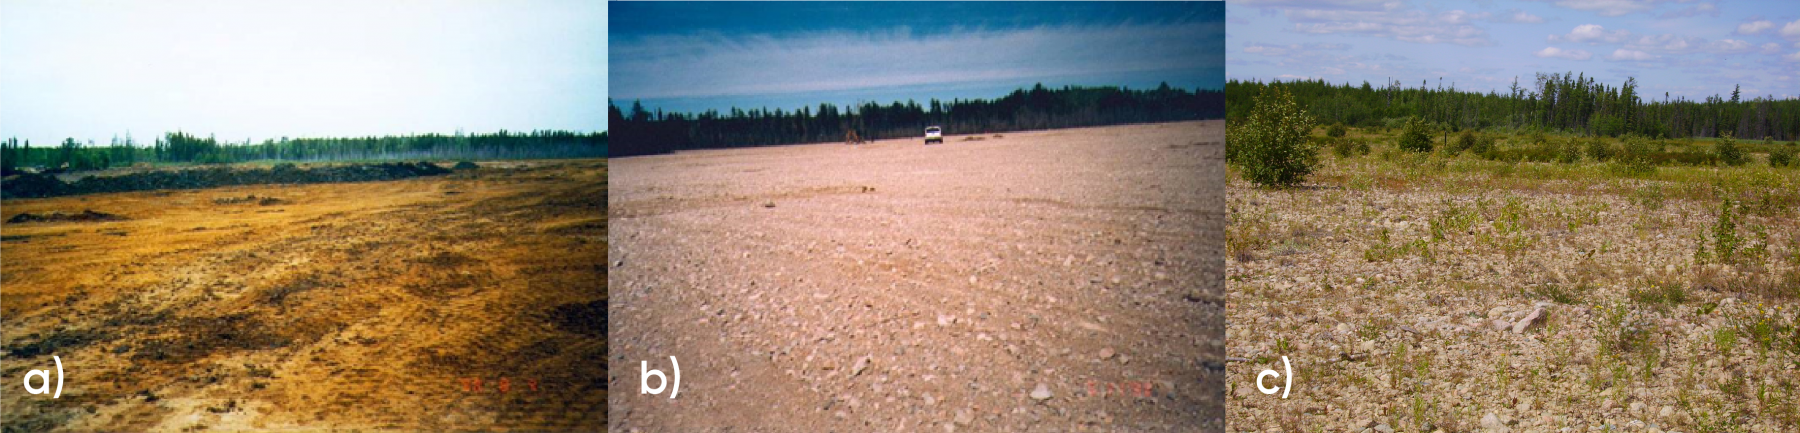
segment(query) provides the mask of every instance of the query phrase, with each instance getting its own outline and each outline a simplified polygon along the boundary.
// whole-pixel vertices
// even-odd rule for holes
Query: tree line
[[[731,108],[728,112],[709,110],[699,113],[648,111],[639,101],[624,109],[609,100],[609,127],[621,140],[613,155],[624,156],[664,153],[679,150],[843,141],[851,130],[864,139],[921,137],[925,126],[943,126],[945,135],[994,133],[1012,131],[1221,118],[1225,115],[1224,91],[1174,89],[1165,83],[1153,90],[1133,90],[1121,87],[1088,87],[1068,86],[1058,89],[1045,88],[1041,83],[1029,89],[1019,89],[995,100],[977,99],[930,100],[925,106],[911,100],[884,105],[873,102],[843,106],[826,103],[793,111]]]
[[[143,163],[199,163],[206,164],[264,160],[302,162],[350,160],[446,159],[498,159],[604,157],[607,153],[608,132],[589,133],[555,130],[540,130],[521,133],[502,130],[492,133],[427,134],[332,138],[283,138],[253,142],[247,139],[241,142],[222,141],[212,136],[201,137],[181,131],[167,133],[150,143],[139,142],[128,134],[122,139],[115,136],[107,146],[95,145],[91,140],[84,145],[71,137],[55,145],[33,146],[28,139],[22,142],[15,137],[0,142],[0,169],[8,175],[26,166],[46,170],[89,170]]]
[[[1446,89],[1440,80],[1435,88],[1423,80],[1417,88],[1394,81],[1376,87],[1365,81],[1359,86],[1334,84],[1319,80],[1273,81],[1269,82],[1229,80],[1225,89],[1230,121],[1248,112],[1253,97],[1269,86],[1285,87],[1296,101],[1323,124],[1338,123],[1360,126],[1392,126],[1411,116],[1455,130],[1505,128],[1517,130],[1558,131],[1587,135],[1614,136],[1636,134],[1652,138],[1717,137],[1726,134],[1745,139],[1795,140],[1800,137],[1800,99],[1777,99],[1772,96],[1745,98],[1736,87],[1728,98],[1715,95],[1699,101],[1665,95],[1642,95],[1635,78],[1629,78],[1616,87],[1601,83],[1583,73],[1538,73],[1534,82],[1522,85],[1515,79],[1507,93],[1456,90],[1454,83]]]

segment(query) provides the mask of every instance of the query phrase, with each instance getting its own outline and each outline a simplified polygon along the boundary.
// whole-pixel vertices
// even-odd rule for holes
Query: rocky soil
[[[1222,123],[1214,121],[1011,133],[978,141],[950,136],[943,145],[924,146],[919,139],[878,141],[862,146],[828,144],[688,152],[613,160],[610,263],[612,353],[611,431],[1219,431],[1223,428]],[[680,396],[640,394],[640,361],[669,373],[671,355],[681,362]]]
[[[1752,204],[1738,208],[1739,262],[1695,261],[1696,245],[1713,242],[1720,202],[1662,198],[1682,184],[1653,180],[1541,181],[1474,174],[1476,189],[1402,180],[1394,165],[1332,165],[1317,175],[1323,182],[1292,190],[1256,189],[1233,178],[1229,192],[1231,258],[1228,263],[1230,431],[1513,431],[1517,432],[1696,431],[1776,432],[1800,430],[1800,333],[1795,326],[1800,293],[1800,229],[1792,202],[1754,202],[1760,191],[1746,193]],[[1293,392],[1286,401],[1257,391],[1254,380],[1261,369],[1280,370],[1283,354],[1294,364]],[[1375,179],[1346,188],[1345,178]]]

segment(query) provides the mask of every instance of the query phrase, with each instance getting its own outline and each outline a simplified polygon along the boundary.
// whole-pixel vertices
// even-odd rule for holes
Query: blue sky
[[[1506,91],[1515,76],[1528,88],[1537,73],[1582,72],[1614,87],[1635,76],[1644,95],[1702,98],[1712,95],[1730,96],[1734,84],[1742,84],[1744,96],[1798,97],[1800,89],[1800,1],[1663,0],[1552,0],[1530,1],[1463,0],[1245,0],[1228,5],[1228,76],[1238,80],[1312,78],[1357,84],[1366,81],[1378,86],[1390,77],[1409,87],[1428,79],[1431,86],[1456,84],[1459,89]]]
[[[621,107],[640,99],[648,108],[690,112],[734,107],[791,109],[827,102],[843,105],[863,101],[890,102],[909,99],[924,103],[931,98],[993,98],[1040,82],[1046,85],[1119,85],[1147,89],[1164,82],[1183,88],[1223,88],[1223,5],[1217,2],[1181,3],[974,3],[952,2],[908,3],[851,2],[843,3],[652,3],[611,3],[610,93]]]
[[[4,1],[0,9],[0,135],[47,145],[71,137],[103,144],[128,132],[141,143],[178,129],[235,142],[285,136],[350,136],[436,132],[553,129],[597,131],[605,127],[607,15],[605,3],[587,0],[397,1]]]

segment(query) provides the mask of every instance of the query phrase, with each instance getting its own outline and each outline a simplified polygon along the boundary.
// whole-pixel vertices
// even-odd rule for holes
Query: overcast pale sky
[[[1456,82],[1458,89],[1505,90],[1516,76],[1528,88],[1537,72],[1577,72],[1617,87],[1628,77],[1637,77],[1643,95],[1661,98],[1664,92],[1697,100],[1713,95],[1728,96],[1739,83],[1746,98],[1765,96],[1793,98],[1800,94],[1800,1],[1700,0],[1242,0],[1228,4],[1228,75],[1233,79],[1322,78],[1331,82],[1378,85],[1390,77],[1407,86]]]
[[[1165,82],[1175,87],[1220,89],[1223,85],[1224,7],[1217,2],[1110,3],[1106,2],[933,2],[915,3],[869,2],[691,3],[612,3],[611,93],[621,107],[640,99],[647,107],[689,112],[733,107],[794,109],[829,102],[842,105],[863,101],[888,102],[911,99],[923,104],[931,98],[995,98],[1031,85],[1121,85],[1144,90]]]
[[[607,10],[604,2],[588,0],[390,1],[34,1],[0,0],[0,136],[30,139],[34,145],[52,144],[68,136],[103,144],[128,132],[142,144],[167,131],[181,130],[235,142],[287,136],[350,136],[436,132],[552,129],[595,131],[605,129]]]

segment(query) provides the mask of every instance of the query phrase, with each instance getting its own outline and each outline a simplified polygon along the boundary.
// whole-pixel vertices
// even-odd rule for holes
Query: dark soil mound
[[[197,168],[175,171],[161,171],[112,176],[93,176],[71,183],[63,182],[51,176],[27,173],[0,182],[0,198],[35,198],[86,194],[171,189],[199,189],[223,186],[262,184],[300,184],[381,181],[448,174],[450,170],[429,162],[404,162],[334,166],[303,169],[284,163],[268,169],[238,169],[226,167]]]
[[[470,161],[460,161],[453,166],[453,170],[465,170],[476,169],[480,168],[478,165]]]
[[[551,312],[551,318],[556,327],[569,332],[586,335],[604,337],[607,331],[607,302],[602,300],[585,303],[573,303],[556,306]]]
[[[234,197],[214,198],[213,203],[219,205],[229,205],[253,203],[263,206],[268,206],[282,204],[286,204],[288,201],[274,197],[258,197],[254,195],[247,195],[243,197]]]
[[[128,219],[119,215],[89,210],[75,214],[66,214],[59,212],[53,212],[47,215],[42,215],[30,213],[24,213],[18,214],[6,220],[7,223],[55,222],[69,221],[78,222],[119,221]]]

